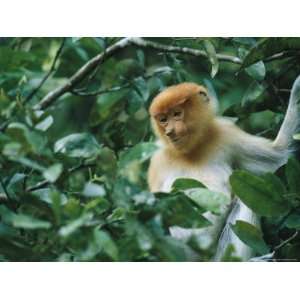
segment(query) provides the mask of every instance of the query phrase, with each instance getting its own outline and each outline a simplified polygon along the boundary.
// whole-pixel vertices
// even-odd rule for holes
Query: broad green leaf
[[[258,61],[263,60],[275,54],[280,53],[284,51],[290,50],[294,50],[299,51],[300,47],[300,39],[298,38],[283,38],[281,37],[275,38],[271,37],[273,38],[267,38],[262,40],[252,48],[247,56],[246,56],[242,65],[242,69],[243,68],[247,67]]]
[[[91,200],[84,206],[84,210],[87,211],[94,211],[98,214],[102,214],[104,212],[108,211],[111,205],[109,201],[104,198],[100,197],[98,197],[96,198]]]
[[[105,175],[109,175],[114,176],[117,170],[117,159],[115,153],[111,149],[107,147],[102,147],[96,161],[98,167],[102,170]]]
[[[69,236],[76,231],[81,227],[85,225],[86,223],[92,219],[93,215],[92,213],[85,213],[80,217],[70,222],[66,225],[60,228],[59,233],[59,235],[63,237],[67,237]]]
[[[23,214],[17,214],[11,211],[4,206],[2,204],[0,207],[0,215],[3,221],[10,225],[17,228],[30,229],[30,230],[37,229],[48,229],[51,227],[51,223],[47,221],[40,220],[31,216]]]
[[[232,39],[234,42],[239,43],[244,45],[248,45],[252,46],[256,44],[256,42],[255,38],[249,37],[236,37]]]
[[[43,175],[47,181],[48,180],[50,182],[54,182],[58,179],[61,174],[63,170],[63,168],[62,164],[58,163],[56,164],[55,164],[45,170],[44,169]]]
[[[48,116],[40,122],[35,125],[35,128],[39,130],[44,132],[45,131],[46,131],[51,127],[54,122],[54,120],[52,116],[50,115]]]
[[[138,60],[141,66],[144,67],[145,67],[145,55],[143,50],[139,49],[138,48],[136,52]]]
[[[184,190],[184,194],[191,199],[198,205],[204,209],[208,211],[210,211],[216,214],[218,214],[222,213],[228,204],[230,204],[231,200],[225,195],[224,194],[212,191],[205,188],[190,188],[192,189],[188,189]]]
[[[191,178],[177,178],[172,185],[172,190],[176,191],[189,189],[196,188],[205,188],[205,184],[204,186],[201,182]]]
[[[293,135],[293,139],[298,140],[300,140],[300,133],[296,133],[298,134]]]
[[[153,154],[156,151],[157,147],[154,143],[148,142],[143,142],[145,143],[140,143],[123,153],[119,162],[119,168],[124,168],[128,164],[134,161],[137,161],[141,163],[149,159]]]
[[[117,207],[119,208],[114,209],[112,213],[113,214],[111,214],[107,217],[107,221],[112,222],[119,221],[124,219],[126,214],[126,210],[123,208],[121,207]]]
[[[188,197],[180,193],[172,195],[168,195],[159,201],[156,202],[156,207],[159,212],[163,215],[164,224],[168,227],[177,225],[186,228],[200,228],[208,226],[212,224],[203,216],[201,214],[203,210],[194,205],[193,201]]]
[[[106,193],[104,187],[102,185],[96,184],[92,182],[88,182],[87,184],[86,182],[84,189],[82,193],[85,197],[100,197],[105,196]]]
[[[75,43],[83,38],[84,37],[73,37],[71,38],[73,43]]]
[[[37,154],[41,154],[46,144],[47,140],[45,136],[43,136],[36,132],[29,129],[28,127],[21,123],[12,123],[8,125],[7,131],[8,135],[16,142],[22,145],[22,149],[26,152],[33,152]]]
[[[247,103],[252,102],[253,102],[259,98],[263,93],[265,89],[264,86],[254,81],[250,85],[247,89],[242,99],[242,106],[245,106]]]
[[[300,186],[299,182],[300,178],[300,164],[297,159],[293,158],[290,158],[285,168],[286,177],[287,179],[289,188],[292,193],[295,193],[299,195],[300,191]]]
[[[285,222],[285,225],[289,228],[300,230],[300,216],[299,212],[297,213],[295,212],[288,216],[288,217]]]
[[[100,146],[96,140],[91,134],[87,133],[75,133],[77,134],[72,134],[65,137],[57,141],[54,146],[54,152],[59,153],[65,154],[66,156],[78,158],[88,158],[96,156],[100,151]]]
[[[137,77],[133,82],[133,84],[136,90],[140,95],[143,99],[145,101],[147,101],[149,97],[149,90],[146,82],[144,78],[142,77]]]
[[[121,104],[125,103],[128,98],[128,89],[121,89],[121,90],[110,93],[106,93],[97,97],[97,100],[92,110],[90,120],[89,118],[89,123],[93,126],[97,125],[105,121],[108,121],[111,117],[111,116],[117,112],[122,111],[123,105]]]
[[[263,239],[262,233],[258,228],[251,224],[247,222],[238,220],[234,225],[230,225],[235,234],[247,245],[253,249],[258,253],[261,255],[265,254],[269,252],[269,249]]]
[[[290,207],[288,202],[280,195],[278,195],[276,189],[274,192],[274,186],[267,181],[262,178],[245,171],[235,171],[230,178],[230,183],[232,187],[234,193],[251,209],[258,214],[262,216],[273,217],[277,217],[285,215],[289,211]]]
[[[258,62],[252,65],[245,69],[246,73],[253,78],[259,81],[262,81],[264,78],[266,74],[266,69],[264,63],[261,61]],[[240,58],[244,59],[249,52],[249,51],[243,48],[239,48],[238,51]]]
[[[143,75],[144,71],[144,69],[137,60],[129,58],[125,58],[127,59],[120,60],[115,66],[117,74],[123,79],[127,81]]]
[[[32,160],[25,157],[14,158],[10,157],[10,161],[11,160],[15,161],[27,167],[31,168],[40,172],[44,172],[45,171],[45,167],[44,167],[37,162]]]
[[[94,234],[95,241],[98,246],[99,247],[110,257],[114,260],[118,260],[118,249],[115,243],[111,237],[106,231],[100,230],[95,229]]]
[[[277,199],[282,199],[286,193],[286,188],[284,184],[279,177],[271,173],[267,173],[262,176],[262,177],[266,182],[266,184],[273,192],[279,198]]]
[[[52,188],[42,188],[33,192],[34,195],[38,197],[38,198],[44,202],[49,203],[47,204],[52,204],[52,194],[58,192],[56,189]],[[68,200],[65,194],[61,193],[60,194],[60,200],[62,205],[66,204],[68,201]]]
[[[211,64],[211,77],[214,78],[218,71],[219,67],[219,63],[214,45],[213,46],[212,42],[206,39],[203,41],[205,50],[208,56],[209,60]]]

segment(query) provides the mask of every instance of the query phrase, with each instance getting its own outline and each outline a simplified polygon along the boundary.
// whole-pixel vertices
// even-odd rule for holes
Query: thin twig
[[[278,53],[277,53],[265,59],[264,58],[264,62],[270,62],[274,60],[281,59],[286,57],[290,57],[292,55],[290,54],[295,54],[295,56],[299,55],[299,51],[291,50],[287,51],[285,51]]]
[[[298,233],[298,231],[296,231],[293,235],[286,240],[279,244],[280,245],[275,246],[273,250],[276,251],[278,250],[288,243],[292,240],[297,237]]]
[[[47,180],[42,180],[44,181],[39,182],[36,184],[32,186],[27,188],[26,191],[27,192],[32,192],[39,189],[46,187],[47,185],[51,183],[51,182]],[[86,164],[82,163],[77,166],[73,167],[68,170],[68,174],[74,173],[75,172],[81,169],[86,168],[92,167],[96,165],[94,164]]]
[[[120,86],[116,86],[111,88],[95,90],[96,91],[86,92],[82,92],[79,90],[74,89],[70,91],[73,95],[80,96],[95,96],[107,93],[114,92],[121,90],[130,86],[130,83],[126,83],[126,84]]]
[[[77,96],[95,96],[107,93],[114,92],[127,88],[129,88],[133,83],[134,85],[134,81],[141,77],[145,80],[153,77],[154,76],[165,73],[171,73],[172,71],[173,70],[164,71],[166,70],[162,71],[158,71],[151,74],[146,75],[138,77],[137,77],[122,85],[118,86],[114,86],[110,88],[103,89],[99,89],[94,91],[84,92],[82,90],[78,89],[74,89],[70,91],[73,94]]]
[[[31,100],[34,95],[38,92],[49,77],[54,71],[56,66],[56,64],[61,53],[63,49],[65,42],[66,38],[63,38],[63,39],[59,48],[57,51],[53,61],[50,69],[46,75],[44,77],[36,88],[32,90],[32,92],[28,95],[24,101],[24,103],[26,103]]]

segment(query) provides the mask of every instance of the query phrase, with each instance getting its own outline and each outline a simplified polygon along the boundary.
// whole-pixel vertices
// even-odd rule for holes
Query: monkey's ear
[[[204,91],[200,91],[199,94],[203,99],[205,102],[209,102],[209,98],[206,92]]]
[[[187,96],[186,98],[184,98],[180,100],[175,104],[178,105],[185,103],[188,99]]]

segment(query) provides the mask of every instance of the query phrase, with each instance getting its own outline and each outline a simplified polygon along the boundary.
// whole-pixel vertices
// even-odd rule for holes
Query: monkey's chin
[[[171,144],[177,149],[179,150],[184,147],[185,142],[183,141],[185,140],[183,135],[182,137],[178,137],[171,139],[170,140]]]

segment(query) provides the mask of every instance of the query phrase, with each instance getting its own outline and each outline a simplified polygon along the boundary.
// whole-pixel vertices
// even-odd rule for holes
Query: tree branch
[[[207,53],[203,50],[194,49],[185,47],[174,46],[166,45],[151,41],[146,40],[142,38],[136,37],[135,38],[131,38],[131,43],[137,46],[137,47],[154,49],[155,50],[159,50],[165,52],[177,53],[182,54],[188,54],[193,56],[200,57],[208,58],[208,57]],[[240,58],[229,55],[221,54],[217,54],[217,58],[221,61],[226,61],[237,64],[242,64],[242,62]]]
[[[146,39],[140,38],[135,37],[133,38],[125,38],[120,40],[113,45],[107,48],[104,52],[99,54],[90,60],[77,71],[66,83],[54,90],[48,93],[39,103],[34,106],[34,109],[45,109],[51,105],[55,102],[57,98],[68,92],[71,92],[77,84],[83,80],[86,76],[93,72],[95,68],[101,64],[108,58],[120,50],[128,46],[133,45],[143,48],[148,48],[165,52],[171,52],[175,53],[192,55],[194,56],[207,58],[206,52],[202,50],[193,49],[185,47],[171,46],[145,40]],[[241,64],[242,62],[238,57],[222,54],[217,54],[218,59],[222,61],[226,61],[231,62],[237,64]]]
[[[34,106],[34,109],[45,109],[51,105],[56,99],[67,92],[71,91],[72,89],[100,64],[104,62],[108,58],[110,57],[121,49],[129,45],[131,40],[128,38],[124,38],[113,45],[107,48],[105,52],[99,54],[90,60],[84,65],[69,79],[67,83],[66,83],[54,90],[48,93],[39,103]]]

